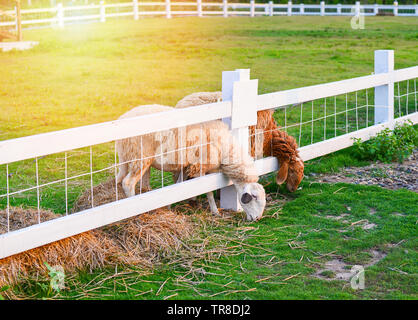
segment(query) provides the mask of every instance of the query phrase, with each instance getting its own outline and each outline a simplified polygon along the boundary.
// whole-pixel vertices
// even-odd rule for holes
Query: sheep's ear
[[[288,175],[288,170],[289,164],[288,162],[284,162],[280,164],[280,168],[277,174],[276,179],[276,183],[279,185],[283,184],[286,180]]]
[[[245,204],[249,203],[252,199],[253,198],[251,194],[247,193],[244,193],[241,198],[241,202],[244,204]]]

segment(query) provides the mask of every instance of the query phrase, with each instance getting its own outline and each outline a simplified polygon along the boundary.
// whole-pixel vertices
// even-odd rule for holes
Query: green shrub
[[[376,136],[365,142],[362,142],[360,138],[353,138],[354,142],[354,153],[356,157],[362,160],[379,160],[383,162],[390,162],[394,161],[403,162],[407,157],[411,155],[414,150],[418,145],[418,127],[413,125],[410,120],[409,123],[405,123],[402,125],[396,125],[393,130],[388,129],[388,128],[378,133]]]

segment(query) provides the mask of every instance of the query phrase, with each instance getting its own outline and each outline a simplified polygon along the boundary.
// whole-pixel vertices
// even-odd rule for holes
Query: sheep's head
[[[299,156],[298,147],[295,139],[284,131],[276,130],[272,132],[272,149],[273,155],[277,158],[280,163],[280,168],[277,174],[276,181],[278,185],[286,182],[287,188],[290,192],[296,191],[300,183],[303,178],[304,166],[303,160]]]
[[[298,158],[294,159],[296,160],[290,162],[288,168],[288,172],[286,182],[287,189],[291,192],[292,192],[296,191],[304,176],[304,163],[302,159]]]
[[[279,185],[283,184],[287,179],[288,178],[289,168],[289,163],[288,161],[284,161],[280,163],[280,167],[276,177],[276,183]]]
[[[248,221],[255,221],[259,219],[263,214],[266,203],[266,195],[263,186],[258,183],[248,183],[241,185],[236,185],[238,190],[239,200],[241,205],[246,213],[246,217]]]

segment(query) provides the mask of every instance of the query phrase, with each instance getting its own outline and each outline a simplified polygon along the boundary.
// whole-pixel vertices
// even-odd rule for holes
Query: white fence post
[[[337,4],[337,15],[341,15],[342,11],[342,6],[339,2],[339,4]]]
[[[249,151],[249,130],[248,126],[257,124],[257,107],[256,103],[258,88],[258,80],[250,80],[250,69],[238,69],[234,71],[226,71],[222,73],[222,101],[232,101],[232,114],[231,118],[226,118],[222,120],[228,124],[232,131],[232,135],[236,138],[247,154]],[[221,189],[220,194],[220,204],[221,208],[238,211],[242,210],[234,185],[232,185]]]
[[[198,17],[202,17],[202,0],[197,0],[197,13]]]
[[[105,10],[104,1],[100,1],[100,22],[106,22],[106,17]]]
[[[304,5],[302,2],[300,5],[300,14],[303,15],[304,15]]]
[[[326,2],[322,1],[320,3],[320,15],[323,16],[325,15],[325,3]]]
[[[251,0],[250,3],[250,17],[254,17],[255,15],[255,0]]]
[[[288,4],[287,11],[287,15],[290,16],[292,15],[292,1],[289,1]]]
[[[171,17],[171,5],[170,0],[165,0],[166,16],[167,19],[170,19]]]
[[[378,4],[374,4],[374,15],[377,15],[378,14],[378,10],[379,6]]]
[[[269,4],[269,16],[273,16],[274,11],[273,2],[274,1],[269,1],[268,6]]]
[[[14,8],[15,20],[14,18],[15,26],[15,31],[18,32],[18,13],[17,9],[18,10],[16,6]]]
[[[360,11],[361,13],[360,8],[360,1],[356,1],[355,6],[355,16],[358,17],[360,16]]]
[[[394,1],[393,5],[394,7],[393,12],[394,16],[398,16],[398,2],[396,1]]]
[[[63,28],[64,26],[64,8],[62,3],[58,3],[57,6],[57,17],[58,27]]]
[[[375,124],[391,121],[394,119],[394,82],[389,83],[381,86],[375,87]],[[394,71],[394,50],[376,50],[374,55],[375,59],[374,66],[375,74],[386,73]]]
[[[134,20],[138,20],[139,18],[139,11],[138,0],[133,0],[133,6],[134,16]]]
[[[228,5],[227,0],[223,0],[223,17],[228,17]]]

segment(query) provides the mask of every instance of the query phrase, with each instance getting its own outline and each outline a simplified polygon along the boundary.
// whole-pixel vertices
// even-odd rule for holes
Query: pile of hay
[[[147,268],[151,268],[157,263],[185,246],[184,241],[195,233],[196,226],[189,217],[166,209],[159,209],[152,213],[147,213],[91,231],[87,232],[18,254],[0,260],[0,288],[6,285],[10,285],[34,276],[46,276],[48,272],[45,262],[52,266],[61,265],[67,273],[79,270],[92,270],[100,267],[122,264],[138,265]],[[10,208],[10,230],[17,230],[38,223],[38,210],[19,208]],[[115,201],[115,194],[114,181],[110,180],[93,188],[94,202],[95,206]],[[78,200],[74,206],[73,212],[80,211],[91,207],[91,191],[87,190]],[[7,213],[4,209],[0,214],[0,234],[7,232]],[[51,220],[60,216],[50,211],[41,210],[41,221]],[[125,198],[120,187],[119,199]]]
[[[125,263],[127,260],[129,264],[141,264],[150,267],[164,256],[178,250],[184,245],[183,240],[192,236],[195,229],[195,225],[191,221],[190,217],[165,209],[159,209],[152,213],[147,213],[106,226],[99,229],[99,230],[114,241],[120,248],[123,253]],[[103,183],[98,185],[93,188],[93,202],[95,206],[101,205],[112,202],[116,200],[116,193],[115,180],[111,178]],[[92,207],[91,203],[92,201],[91,190],[89,189],[82,194],[75,203],[71,212],[78,212]],[[122,188],[121,184],[118,184],[118,200],[126,198]],[[139,194],[139,183],[135,192]]]
[[[96,268],[104,266],[105,264],[114,262],[118,252],[118,248],[113,241],[100,232],[93,230],[34,249],[2,259],[0,259],[0,287],[13,284],[30,276],[46,275],[48,272],[45,262],[52,266],[59,265],[64,267],[66,271],[70,272],[80,269],[85,269],[92,270]],[[14,230],[30,226],[38,222],[38,210],[34,209],[26,209],[18,207],[12,207],[10,210],[10,230]],[[0,212],[0,234],[7,233],[7,213],[5,209]],[[42,210],[40,212],[43,221],[50,220],[60,216],[50,211]]]

